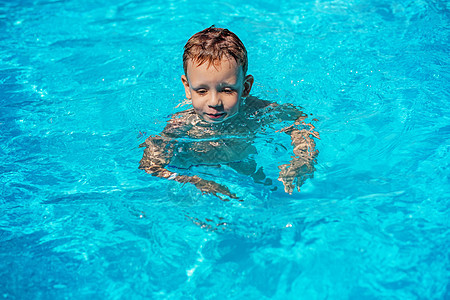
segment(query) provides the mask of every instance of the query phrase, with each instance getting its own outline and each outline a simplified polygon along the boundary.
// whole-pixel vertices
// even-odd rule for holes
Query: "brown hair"
[[[221,28],[215,28],[214,25],[195,34],[189,39],[184,47],[183,60],[183,66],[185,74],[187,75],[187,68],[188,60],[191,59],[200,65],[206,62],[210,65],[221,60],[224,56],[229,59],[233,59],[243,68],[244,76],[246,73],[248,68],[247,51],[241,40],[233,33],[227,29]]]

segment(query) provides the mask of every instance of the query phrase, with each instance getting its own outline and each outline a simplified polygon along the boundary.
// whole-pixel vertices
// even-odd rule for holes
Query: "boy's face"
[[[253,76],[248,75],[244,78],[242,66],[238,65],[236,61],[225,58],[220,61],[218,61],[213,64],[204,63],[199,66],[191,60],[188,61],[187,68],[187,76],[182,75],[182,81],[185,88],[186,97],[191,100],[195,111],[202,120],[211,123],[219,123],[233,116],[239,112],[241,100],[249,95],[253,82]]]

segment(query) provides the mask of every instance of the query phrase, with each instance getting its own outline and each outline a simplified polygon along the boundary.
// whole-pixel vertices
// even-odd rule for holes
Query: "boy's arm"
[[[173,154],[173,140],[169,138],[161,136],[151,136],[139,147],[146,147],[142,159],[141,159],[139,168],[152,175],[158,177],[176,181],[182,183],[192,183],[203,193],[210,193],[222,199],[218,194],[222,194],[232,198],[237,198],[235,194],[231,194],[228,188],[213,181],[203,179],[195,175],[193,176],[180,175],[165,168],[168,165]]]
[[[294,124],[281,130],[281,132],[284,132],[290,135],[292,142],[294,155],[289,164],[285,164],[280,166],[279,180],[282,181],[286,192],[291,194],[296,186],[298,191],[300,191],[300,187],[308,178],[312,178],[315,170],[314,166],[316,155],[317,157],[318,152],[315,148],[315,142],[312,137],[320,138],[318,132],[314,131],[314,126],[311,124],[307,124],[303,121],[307,116],[302,114],[302,115],[298,117]],[[295,125],[303,125],[303,129],[296,128]],[[310,127],[307,129],[304,127]]]

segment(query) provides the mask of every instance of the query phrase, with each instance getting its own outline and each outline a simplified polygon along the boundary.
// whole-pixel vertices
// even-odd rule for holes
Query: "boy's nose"
[[[216,93],[211,93],[211,96],[209,100],[208,105],[211,107],[217,107],[222,105],[219,93],[215,92]]]

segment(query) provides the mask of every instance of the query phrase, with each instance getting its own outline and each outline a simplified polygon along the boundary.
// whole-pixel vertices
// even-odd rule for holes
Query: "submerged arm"
[[[166,166],[168,165],[173,154],[173,147],[174,141],[170,138],[159,136],[151,136],[139,147],[146,147],[142,159],[141,159],[139,168],[154,176],[182,183],[190,183],[195,185],[203,193],[210,193],[222,199],[218,194],[222,194],[232,198],[238,198],[230,192],[228,188],[213,181],[206,180],[194,175],[195,176],[180,175],[167,169]]]
[[[292,156],[289,164],[285,164],[280,166],[279,180],[282,181],[285,188],[285,192],[291,194],[296,186],[298,191],[300,191],[300,187],[308,178],[312,178],[315,170],[314,165],[318,152],[315,148],[315,142],[313,137],[320,138],[318,133],[312,124],[307,124],[303,121],[307,116],[303,114],[297,118],[294,124],[281,130],[281,132],[284,132],[290,135],[293,147],[294,156]],[[299,129],[295,126],[301,126],[302,129]]]

